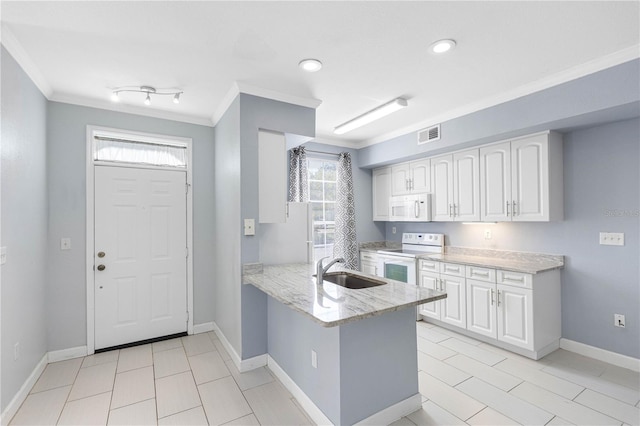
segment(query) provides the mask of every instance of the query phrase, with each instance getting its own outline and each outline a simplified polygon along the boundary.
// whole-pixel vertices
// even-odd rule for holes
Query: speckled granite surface
[[[560,255],[553,255],[538,253],[518,252],[501,250],[458,247],[446,246],[444,254],[439,254],[425,255],[420,257],[446,262],[493,268],[518,272],[534,274],[550,270],[563,268],[564,264],[564,256]]]
[[[360,251],[378,252],[378,250],[391,249],[401,249],[402,245],[400,242],[384,241],[377,241],[375,242],[364,242],[359,244]]]
[[[389,282],[384,285],[363,289],[348,289],[326,281],[319,289],[312,275],[316,272],[313,264],[288,264],[286,265],[265,265],[261,274],[255,266],[248,268],[248,273],[243,275],[243,283],[253,285],[275,299],[297,311],[309,316],[312,320],[326,327],[338,326],[353,321],[445,298],[447,293],[430,290],[400,282],[377,277],[372,278]],[[352,271],[360,275],[369,276],[360,272]],[[334,267],[330,271],[341,269]]]

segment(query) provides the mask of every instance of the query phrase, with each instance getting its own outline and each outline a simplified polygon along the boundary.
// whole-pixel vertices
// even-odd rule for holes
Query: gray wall
[[[47,244],[49,257],[48,283],[46,292],[47,302],[48,350],[57,350],[86,345],[86,281],[85,277],[86,225],[86,125],[94,125],[136,131],[191,138],[193,142],[193,195],[194,325],[214,321],[214,301],[215,272],[213,265],[215,204],[214,197],[214,128],[79,106],[49,101],[47,119],[47,174],[49,194],[49,235]],[[61,237],[71,237],[72,250],[67,251],[59,250]]]
[[[4,410],[47,351],[45,292],[47,284],[46,268],[47,260],[47,237],[46,112],[47,101],[3,46],[1,52],[1,145],[0,149],[1,189],[1,246],[7,246],[7,263],[1,267],[2,282],[1,291],[1,369],[0,411]],[[18,341],[20,346],[20,358],[14,362],[14,345]]]
[[[550,129],[572,129],[636,117],[640,114],[640,60],[634,60],[611,68],[470,114],[441,123],[441,140],[417,146],[417,132],[410,133],[360,150],[360,167],[373,167],[437,154]]]
[[[310,137],[315,136],[315,113],[314,109],[240,93],[241,177],[241,218],[258,218],[258,130],[263,129]],[[267,352],[267,296],[252,286],[242,286],[241,307],[241,323],[242,331],[241,355],[244,360]],[[259,239],[262,234],[262,230],[256,220],[256,236],[241,236],[241,263],[259,262]],[[242,232],[238,225],[236,232]]]
[[[446,234],[446,245],[491,248],[561,254],[566,256],[566,264],[562,272],[562,337],[636,358],[640,357],[640,288],[639,259],[640,219],[638,215],[640,207],[639,183],[640,153],[640,120],[632,119],[569,132],[564,135],[564,221],[548,223],[501,223],[494,225],[464,225],[457,223],[388,223],[386,227],[386,239],[399,241],[402,232],[434,232]],[[625,232],[625,245],[621,247],[599,245],[598,235],[602,232]],[[613,327],[613,313],[626,314],[626,329]],[[492,240],[484,240],[484,229],[492,230]],[[610,214],[616,210],[620,215]],[[397,234],[391,233],[394,226]]]
[[[214,193],[215,203],[219,207],[215,216],[215,261],[217,277],[214,296],[215,300],[215,322],[239,355],[241,348],[240,302],[241,298],[241,249],[240,238],[241,230],[240,177],[241,162],[240,143],[240,97],[237,97],[219,121],[215,129],[215,189]]]

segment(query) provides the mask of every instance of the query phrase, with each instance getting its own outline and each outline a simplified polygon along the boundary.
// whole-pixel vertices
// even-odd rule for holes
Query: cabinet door
[[[453,155],[453,180],[454,220],[459,221],[480,221],[479,181],[479,150],[476,149],[455,154]]]
[[[447,294],[447,298],[442,300],[442,307],[441,320],[450,324],[455,325],[461,328],[466,328],[466,291],[465,278],[444,275],[440,275],[443,282],[444,288]]]
[[[377,274],[377,267],[376,263],[365,261],[361,263],[361,271],[364,273],[376,276]]]
[[[410,180],[410,163],[402,163],[404,164],[395,165],[391,167],[392,171],[392,195],[402,195],[409,194],[411,191],[409,182]]]
[[[518,346],[529,350],[533,350],[533,319],[532,290],[497,284],[497,289],[498,319],[497,323],[498,327],[498,340]]]
[[[511,142],[512,191],[512,215],[514,221],[549,221],[549,169],[548,146],[548,136],[544,134]]]
[[[432,221],[453,221],[453,158],[450,154],[446,156],[438,157],[431,159],[432,206]]]
[[[391,168],[389,167],[384,168],[374,169],[372,173],[372,190],[373,212],[373,221],[389,221],[389,199],[391,195]]]
[[[501,144],[485,147],[480,149],[480,191],[481,221],[511,221],[511,144],[507,142]]]
[[[467,298],[467,330],[475,332],[493,338],[497,338],[496,314],[496,306],[495,302],[496,290],[496,285],[493,283],[468,279],[466,280]]]
[[[436,319],[440,320],[441,303],[442,303],[441,299],[436,301],[427,303],[419,306],[419,314]],[[419,277],[419,282],[420,286],[429,289],[434,290],[438,290],[438,284],[439,274],[420,272]]]
[[[411,172],[410,174],[411,184],[411,188],[412,192],[417,193],[431,192],[430,159],[423,159],[425,160],[415,161],[410,163]]]

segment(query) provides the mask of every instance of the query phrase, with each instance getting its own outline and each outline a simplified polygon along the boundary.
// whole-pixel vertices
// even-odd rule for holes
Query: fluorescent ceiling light
[[[372,122],[399,110],[407,106],[408,104],[406,99],[398,98],[392,101],[370,111],[340,125],[334,129],[334,134],[343,134]]]
[[[456,42],[454,40],[450,39],[443,39],[445,40],[440,40],[433,43],[430,47],[430,51],[433,53],[437,54],[441,54],[447,52],[451,50],[456,46]]]
[[[305,59],[299,62],[299,67],[305,71],[310,72],[314,72],[318,71],[322,68],[322,64],[319,60],[310,58],[311,59]]]

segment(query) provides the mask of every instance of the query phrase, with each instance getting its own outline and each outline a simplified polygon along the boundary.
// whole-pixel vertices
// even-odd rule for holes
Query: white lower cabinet
[[[454,264],[425,260],[420,260],[419,265],[419,282],[422,287],[439,291],[444,291],[448,294],[446,299],[425,304],[420,306],[420,314],[432,318],[439,320],[458,327],[465,328],[466,324],[466,290],[464,274],[464,266]],[[441,272],[450,272],[450,274],[445,274]]]
[[[561,335],[560,291],[560,270],[553,270],[535,274],[530,274],[475,266],[420,260],[419,266],[420,284],[424,287],[447,292],[447,298],[437,302],[422,305],[420,313],[426,317],[459,327],[462,333],[533,358],[538,359],[558,348]],[[461,271],[461,275],[449,275],[456,272],[456,267]],[[439,273],[433,272],[436,267]]]
[[[360,271],[372,275],[377,275],[377,254],[373,252],[368,252],[362,251],[364,252],[360,252]]]

